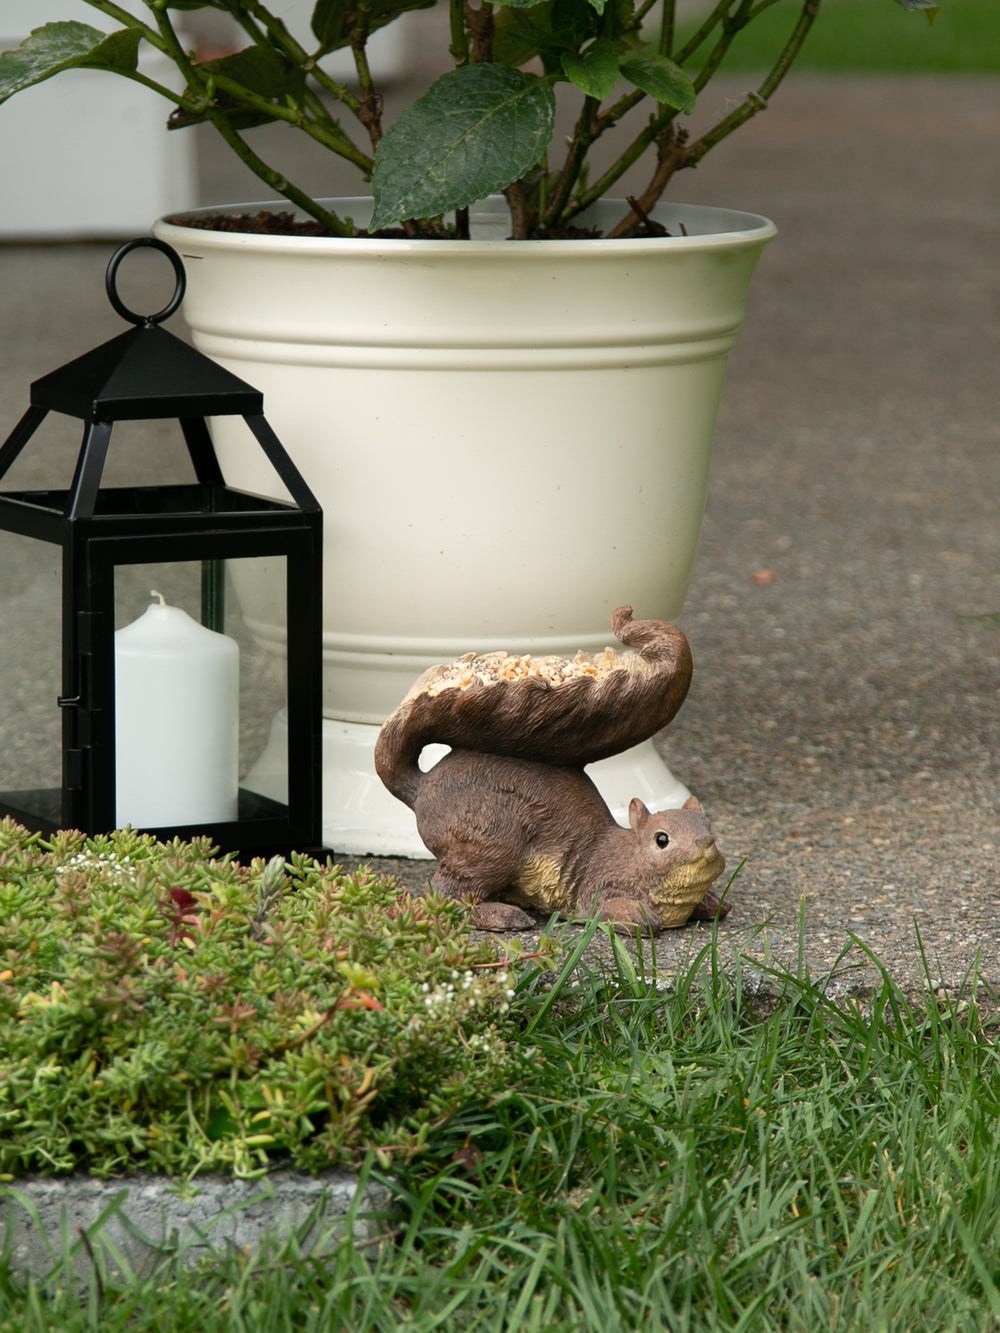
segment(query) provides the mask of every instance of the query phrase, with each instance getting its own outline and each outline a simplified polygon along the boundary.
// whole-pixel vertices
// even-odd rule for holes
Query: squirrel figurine
[[[610,625],[627,652],[611,650],[572,659],[471,655],[426,671],[382,727],[375,749],[375,768],[384,785],[415,812],[419,835],[439,861],[430,886],[446,896],[472,902],[474,925],[493,930],[529,928],[535,923],[523,908],[575,918],[595,915],[630,933],[637,927],[652,933],[729,913],[710,888],[726,866],[699,802],[692,796],[681,809],[651,813],[638,797],[630,801],[628,830],[617,823],[583,766],[646,740],[669,722],[684,701],[693,671],[686,636],[663,621],[633,621],[631,606],[613,611]],[[417,764],[424,745],[446,743],[452,750],[426,773]]]

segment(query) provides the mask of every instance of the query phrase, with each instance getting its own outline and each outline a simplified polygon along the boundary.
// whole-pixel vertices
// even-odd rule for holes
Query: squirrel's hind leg
[[[496,900],[476,904],[473,913],[473,923],[475,927],[487,930],[535,930],[538,924],[532,916],[514,904]]]
[[[518,930],[533,929],[536,925],[534,918],[517,906],[490,896],[502,891],[507,884],[492,885],[449,873],[445,865],[440,865],[430,880],[431,889],[447,897],[465,902],[473,908],[473,924],[476,928],[491,930]]]

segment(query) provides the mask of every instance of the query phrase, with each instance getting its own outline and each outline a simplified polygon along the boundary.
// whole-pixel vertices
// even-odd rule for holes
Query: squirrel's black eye
[[[667,833],[659,830],[655,835],[654,839],[656,846],[662,849],[668,847],[670,839]]]

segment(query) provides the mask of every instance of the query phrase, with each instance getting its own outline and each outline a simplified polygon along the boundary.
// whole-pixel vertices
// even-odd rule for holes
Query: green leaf
[[[328,53],[348,45],[352,30],[363,16],[365,23],[364,31],[366,36],[390,23],[402,14],[414,10],[432,7],[438,0],[372,0],[362,8],[351,0],[317,0],[311,19],[311,28],[319,42],[321,53]]]
[[[629,54],[621,61],[620,72],[629,82],[661,103],[681,110],[689,114],[693,111],[696,99],[695,89],[689,77],[681,67],[666,57],[656,54],[634,52]]]
[[[332,51],[346,44],[348,40],[347,24],[348,6],[347,0],[318,0],[311,19],[311,28],[324,51]]]
[[[49,23],[35,30],[17,48],[0,54],[0,103],[25,88],[35,85],[56,74],[70,68],[94,68],[126,73],[136,71],[140,34],[137,30],[125,29],[109,35],[88,25],[74,21]]]
[[[437,79],[428,92],[397,118],[381,141],[375,154],[372,184],[375,206],[369,231],[399,224],[407,219],[431,216],[469,205],[520,178],[540,160],[552,138],[556,102],[549,82],[502,65],[483,63],[460,67]]]
[[[545,35],[511,10],[500,10],[495,16],[492,55],[495,62],[514,67],[520,66],[539,54],[547,39]]]
[[[552,0],[549,16],[549,30],[554,37],[562,40],[563,49],[580,47],[589,39],[608,35],[598,21],[598,16],[589,0]]]
[[[197,68],[208,74],[221,74],[256,95],[270,101],[284,102],[289,95],[299,101],[305,89],[306,77],[303,71],[271,47],[252,46],[220,59],[200,63]],[[223,112],[231,125],[238,131],[271,122],[275,118],[257,107],[247,108],[237,95],[218,88],[213,99],[214,108]],[[177,108],[170,116],[170,128],[178,128],[201,122],[206,116]]]
[[[522,65],[534,55],[541,56],[545,76],[558,80],[566,77],[562,62],[563,55],[568,52],[576,53],[599,37],[615,35],[605,31],[607,21],[599,18],[587,0],[548,0],[531,8],[500,10],[496,17],[492,60],[509,65]]]
[[[562,55],[562,67],[569,81],[588,96],[593,97],[601,101],[610,96],[618,77],[619,50],[611,40],[600,38],[582,53],[567,51]]]

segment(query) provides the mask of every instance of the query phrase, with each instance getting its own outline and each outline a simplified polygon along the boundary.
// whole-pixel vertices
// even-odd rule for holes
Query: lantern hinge
[[[64,785],[69,790],[78,791],[83,789],[84,785],[85,759],[85,751],[80,749],[66,749],[65,755]]]
[[[91,611],[77,611],[76,616],[76,645],[78,654],[82,656],[92,655],[95,638],[94,628],[99,622],[99,614]]]

